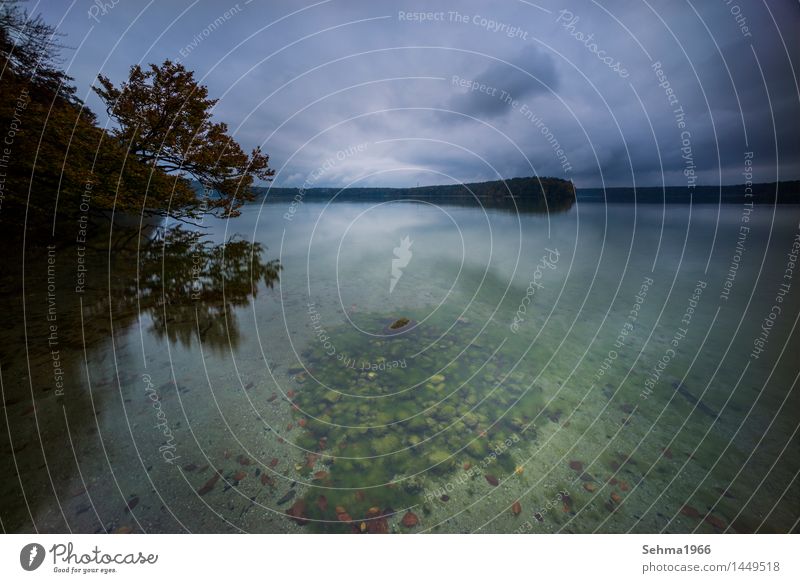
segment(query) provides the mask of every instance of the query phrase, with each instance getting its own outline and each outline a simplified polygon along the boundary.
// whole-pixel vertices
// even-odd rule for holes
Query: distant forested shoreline
[[[692,188],[671,186],[664,187],[614,188],[580,188],[576,190],[577,200],[583,202],[603,201],[608,202],[648,204],[646,203],[737,203],[752,202],[756,204],[800,204],[800,181],[785,181],[781,182],[714,186],[706,185]]]
[[[400,188],[368,187],[346,188],[327,188],[323,187],[304,189],[300,188],[268,187],[254,188],[256,197],[294,198],[298,197],[317,200],[330,200],[335,197],[340,200],[351,200],[382,198],[393,199],[424,199],[448,197],[476,197],[480,199],[504,199],[512,197],[523,201],[558,205],[574,203],[575,191],[573,183],[567,180],[549,177],[525,177],[476,183]]]
[[[572,182],[562,179],[528,177],[459,185],[444,185],[404,188],[376,187],[351,188],[317,187],[308,189],[287,187],[257,187],[253,189],[257,199],[267,198],[278,200],[293,199],[330,201],[334,199],[348,201],[378,199],[408,199],[445,200],[449,198],[473,198],[496,201],[513,198],[522,203],[546,204],[556,207],[571,206],[576,200],[582,202],[647,203],[741,203],[750,201],[756,204],[800,204],[800,181],[787,181],[746,185],[698,186],[691,188],[674,186],[658,187],[649,186],[643,187],[575,188]]]

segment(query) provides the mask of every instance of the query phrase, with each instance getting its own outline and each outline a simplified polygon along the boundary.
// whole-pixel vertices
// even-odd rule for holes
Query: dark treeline
[[[571,206],[575,200],[575,190],[572,182],[558,178],[542,177],[526,177],[477,183],[401,188],[366,187],[362,188],[308,188],[310,189],[272,187],[255,189],[258,196],[280,199],[292,199],[298,197],[311,200],[343,200],[352,201],[359,200],[382,199],[398,200],[405,199],[438,200],[445,201],[449,198],[458,199],[477,199],[483,202],[517,201],[529,205],[559,208]]]
[[[761,183],[749,185],[697,186],[693,188],[673,186],[660,187],[618,188],[577,188],[577,200],[584,202],[603,201],[625,203],[718,203],[741,203],[750,201],[759,204],[800,204],[800,181],[783,181],[785,182]]]

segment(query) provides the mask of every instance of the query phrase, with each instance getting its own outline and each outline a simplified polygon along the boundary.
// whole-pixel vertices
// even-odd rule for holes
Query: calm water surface
[[[750,215],[739,206],[580,205],[552,215],[424,202],[253,204],[234,220],[206,222],[208,246],[183,238],[120,240],[119,232],[87,252],[85,288],[77,290],[79,257],[74,246],[34,252],[5,269],[4,290],[24,276],[25,288],[6,297],[2,349],[4,475],[0,513],[5,531],[78,532],[694,532],[788,532],[800,517],[797,373],[800,284],[792,265],[800,208],[757,207]]]

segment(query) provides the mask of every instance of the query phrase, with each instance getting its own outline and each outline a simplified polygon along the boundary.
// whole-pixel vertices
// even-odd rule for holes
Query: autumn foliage
[[[168,215],[180,218],[195,217],[206,211],[219,216],[235,215],[242,204],[252,198],[251,187],[256,179],[267,180],[273,175],[266,156],[256,149],[247,155],[229,134],[226,124],[213,122],[211,112],[217,100],[209,99],[207,89],[195,81],[193,73],[170,61],[144,69],[136,65],[118,87],[102,75],[95,90],[104,101],[112,123],[110,131],[101,127],[96,116],[79,99],[69,77],[58,67],[59,44],[54,29],[12,1],[0,8],[0,233],[18,240],[24,230],[28,231],[31,244],[52,232],[57,236],[74,237],[76,218],[89,212],[93,218],[125,215]]]

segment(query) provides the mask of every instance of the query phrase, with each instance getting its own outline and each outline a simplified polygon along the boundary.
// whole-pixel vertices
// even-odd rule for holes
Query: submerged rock
[[[388,520],[384,517],[370,519],[366,524],[366,532],[370,534],[387,534],[389,530]]]
[[[409,511],[403,517],[401,522],[403,526],[408,527],[406,528],[411,528],[417,525],[419,521],[417,516],[413,513]]]
[[[720,518],[716,516],[711,514],[707,514],[704,519],[707,523],[716,528],[723,531],[726,527],[726,523]]]
[[[700,515],[699,511],[695,508],[689,505],[684,505],[680,510],[680,514],[681,514],[690,518],[699,519]]]
[[[308,522],[305,512],[306,506],[305,501],[301,498],[296,501],[286,512],[291,518],[301,526],[307,524]]]
[[[423,490],[423,486],[417,477],[413,477],[403,481],[403,488],[405,492],[412,495],[420,492]]]
[[[205,495],[212,490],[219,479],[221,474],[219,470],[218,470],[213,477],[209,479],[201,488],[197,490],[197,494],[201,496]]]
[[[294,498],[296,492],[294,489],[290,489],[287,493],[276,502],[277,505],[281,505],[289,501]]]
[[[726,498],[730,499],[734,499],[736,498],[729,490],[718,487],[714,489],[721,495]]]
[[[407,326],[410,322],[409,318],[401,317],[389,325],[389,329],[396,331],[401,329]]]

